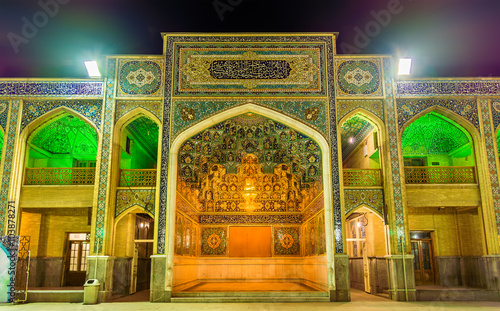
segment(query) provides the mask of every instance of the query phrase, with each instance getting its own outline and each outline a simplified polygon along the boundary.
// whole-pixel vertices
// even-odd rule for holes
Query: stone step
[[[281,297],[277,296],[273,297],[262,297],[240,296],[235,296],[231,297],[172,297],[171,300],[172,303],[286,303],[315,302],[328,302],[330,301],[329,297]]]
[[[320,291],[314,292],[279,292],[274,292],[177,292],[172,295],[177,298],[193,297],[329,297],[329,293]]]
[[[83,302],[84,290],[28,290],[27,297],[27,302],[67,302],[74,303]]]
[[[454,289],[446,290],[448,289],[434,290],[426,290],[416,289],[416,299],[419,301],[500,301],[499,291],[490,290],[482,289]]]

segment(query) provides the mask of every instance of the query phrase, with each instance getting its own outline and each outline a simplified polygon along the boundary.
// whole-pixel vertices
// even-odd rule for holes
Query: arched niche
[[[327,142],[322,135],[307,126],[288,117],[277,113],[268,109],[252,104],[247,104],[242,106],[230,109],[215,116],[208,120],[203,121],[195,125],[181,134],[172,142],[169,155],[169,173],[168,192],[167,197],[168,201],[167,218],[167,256],[174,264],[174,268],[179,265],[179,256],[175,257],[176,240],[177,232],[179,226],[175,225],[182,222],[176,214],[176,209],[178,196],[175,192],[180,188],[178,186],[180,170],[178,164],[182,154],[181,149],[190,138],[201,133],[205,130],[229,119],[247,114],[253,114],[276,121],[314,140],[321,152],[321,172],[322,170],[321,182],[323,186],[323,192],[319,198],[325,210],[325,216],[321,219],[326,223],[323,230],[326,241],[325,247],[324,268],[326,268],[327,264],[332,265],[333,253],[333,242],[334,238],[332,224],[333,216],[332,201],[332,173],[330,159],[330,148]],[[195,270],[185,271],[174,271],[174,279],[166,283],[175,285],[179,283],[175,275],[182,275],[185,279],[191,273],[192,278],[197,278],[191,272],[201,268],[198,266]],[[332,288],[334,285],[334,277],[328,276],[326,269],[320,274],[323,279],[325,288]],[[203,227],[200,234],[202,240],[204,234]],[[190,282],[186,279],[182,280],[183,283]],[[210,233],[215,235],[215,231]],[[217,245],[215,238],[215,245]]]

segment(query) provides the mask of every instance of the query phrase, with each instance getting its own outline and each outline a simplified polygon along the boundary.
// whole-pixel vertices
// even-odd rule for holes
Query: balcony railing
[[[156,169],[122,169],[120,176],[120,187],[152,187],[156,185]]]
[[[381,169],[344,169],[343,174],[344,186],[358,187],[359,186],[382,186]]]
[[[449,167],[424,167],[418,166],[416,167],[405,167],[405,180],[406,184],[464,184],[468,183],[475,184],[476,182],[474,167],[465,167],[461,166]]]
[[[95,168],[26,168],[24,185],[93,185],[95,180]]]

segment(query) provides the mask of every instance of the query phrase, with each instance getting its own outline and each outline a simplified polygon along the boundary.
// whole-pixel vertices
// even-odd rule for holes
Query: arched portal
[[[408,201],[408,216],[416,286],[427,285],[458,286],[480,288],[485,286],[481,280],[475,277],[482,269],[479,263],[482,256],[486,254],[486,241],[483,224],[484,220],[482,204],[479,200],[481,196],[481,174],[477,171],[476,159],[480,159],[473,137],[478,135],[473,127],[466,128],[459,123],[460,119],[451,113],[440,109],[435,109],[423,112],[406,125],[401,135],[401,141]],[[427,191],[425,197],[422,191]]]
[[[383,139],[381,128],[382,121],[364,109],[358,109],[342,119],[340,123],[340,127],[342,154],[342,163],[344,180],[347,250],[349,257],[349,275],[351,288],[360,289],[372,294],[378,294],[388,289],[386,261],[388,238],[387,229],[383,220],[384,214],[384,179],[381,147]]]
[[[121,298],[130,301],[145,301],[149,299],[149,294],[151,275],[151,257],[153,253],[155,208],[156,170],[158,159],[158,148],[159,120],[147,111],[139,108],[132,111],[119,119],[115,126],[114,139],[115,146],[120,146],[120,152],[114,155],[114,164],[112,177],[114,181],[116,194],[112,203],[115,207],[114,214],[115,219],[113,227],[113,243],[114,266],[113,273],[113,292],[118,301],[121,301],[119,297],[136,293],[133,297]]]
[[[252,104],[248,104],[223,113],[174,140],[170,161],[170,183],[170,188],[176,191],[169,214],[172,233],[168,248],[173,257],[173,294],[185,291],[209,291],[216,280],[225,282],[227,292],[246,290],[243,281],[252,281],[263,285],[259,291],[291,290],[327,292],[333,285],[333,277],[327,276],[327,265],[332,263],[333,256],[331,247],[333,239],[331,201],[331,177],[329,149],[324,138],[304,125],[291,122],[288,118]]]
[[[29,287],[44,287],[83,286],[85,281],[90,238],[90,223],[98,139],[98,134],[95,127],[80,115],[66,108],[62,108],[41,117],[26,128],[20,136],[23,143],[24,156],[20,162],[24,169],[19,171],[24,173],[20,187],[19,205],[21,212],[20,235],[31,236],[31,266]]]

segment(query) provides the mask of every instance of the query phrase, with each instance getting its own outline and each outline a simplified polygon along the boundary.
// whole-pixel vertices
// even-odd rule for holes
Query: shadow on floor
[[[150,298],[150,291],[148,288],[147,290],[143,290],[135,293],[134,294],[112,300],[112,302],[149,302]]]
[[[389,296],[389,295],[380,294],[378,295],[374,295],[367,293],[364,291],[357,289],[351,288],[351,301],[359,302],[366,301],[370,301],[374,302],[379,301],[379,302],[390,301]]]

